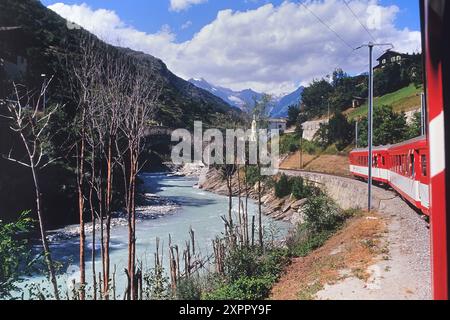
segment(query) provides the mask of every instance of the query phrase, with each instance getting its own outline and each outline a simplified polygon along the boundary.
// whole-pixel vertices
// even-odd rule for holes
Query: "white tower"
[[[256,142],[257,140],[257,127],[256,114],[255,116],[254,114],[251,128],[251,132],[250,141],[252,142]]]

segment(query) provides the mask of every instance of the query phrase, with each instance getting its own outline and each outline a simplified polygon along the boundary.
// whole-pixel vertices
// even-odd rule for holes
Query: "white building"
[[[309,141],[313,141],[316,134],[319,130],[321,125],[323,124],[327,124],[328,123],[328,119],[324,119],[326,120],[309,121],[302,124],[303,134],[303,139]]]
[[[269,130],[276,130],[276,129],[280,130],[280,133],[284,133],[287,129],[287,121],[288,120],[279,118],[280,119],[273,118],[275,119],[269,119],[268,122],[268,126]]]

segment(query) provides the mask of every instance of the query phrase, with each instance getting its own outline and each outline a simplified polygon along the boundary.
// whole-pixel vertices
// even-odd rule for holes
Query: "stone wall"
[[[282,172],[290,176],[300,176],[309,181],[315,182],[320,187],[344,210],[351,209],[363,209],[367,208],[368,199],[367,190],[367,183],[349,178],[341,177],[318,173],[305,172],[282,170]],[[373,206],[375,210],[378,210],[382,201],[389,200],[396,196],[393,192],[374,186],[373,189]]]

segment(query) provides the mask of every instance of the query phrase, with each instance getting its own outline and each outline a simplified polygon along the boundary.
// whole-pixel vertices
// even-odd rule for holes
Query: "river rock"
[[[303,199],[296,201],[290,206],[294,209],[298,209],[304,205],[307,201],[307,199]]]

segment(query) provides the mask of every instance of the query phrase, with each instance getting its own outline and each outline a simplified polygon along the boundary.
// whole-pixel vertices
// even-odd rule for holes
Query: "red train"
[[[425,214],[429,215],[430,204],[429,193],[429,152],[428,143],[426,137],[419,137],[399,144],[393,145],[381,146],[373,148],[373,163],[372,170],[373,180],[392,187],[395,190],[404,198]],[[350,171],[354,176],[366,179],[368,178],[368,149],[354,149],[350,154],[349,158],[350,166]]]
[[[450,12],[450,0],[420,0],[422,36],[422,51],[424,55],[425,85],[427,112],[427,138],[421,137],[395,145],[376,147],[373,152],[374,180],[388,184],[414,205],[430,217],[432,271],[433,277],[433,298],[439,300],[448,300],[450,295],[450,234],[449,230],[450,220],[450,206],[448,202],[450,198],[450,170],[447,169],[450,164]],[[368,150],[362,149],[353,151],[350,156],[351,170],[355,176],[367,178],[368,172]]]

